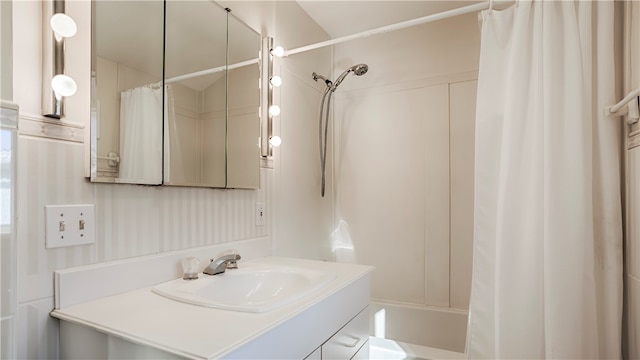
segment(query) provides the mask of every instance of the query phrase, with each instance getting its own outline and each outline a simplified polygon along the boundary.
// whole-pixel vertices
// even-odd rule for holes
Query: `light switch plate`
[[[265,204],[263,203],[256,203],[256,211],[255,215],[256,225],[259,226],[264,226],[265,224]]]
[[[45,242],[46,248],[53,248],[80,245],[91,244],[95,242],[95,216],[94,205],[49,205],[45,207],[45,221],[46,225],[45,234]]]

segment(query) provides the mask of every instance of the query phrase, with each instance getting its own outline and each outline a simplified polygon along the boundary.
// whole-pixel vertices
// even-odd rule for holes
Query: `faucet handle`
[[[237,259],[238,261],[241,257],[238,252],[237,250],[233,249],[229,251],[225,257],[228,256],[233,258],[233,260],[228,261],[226,264],[226,268],[229,269],[236,269],[238,268]]]
[[[182,259],[183,277],[184,280],[191,280],[198,279],[198,267],[200,262],[198,258],[194,257],[189,257]]]

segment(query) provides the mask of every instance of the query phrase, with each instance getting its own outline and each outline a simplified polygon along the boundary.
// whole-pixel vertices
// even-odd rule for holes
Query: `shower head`
[[[364,64],[358,64],[351,67],[346,70],[337,78],[335,82],[331,82],[330,80],[325,77],[314,72],[312,73],[312,77],[314,81],[318,81],[319,78],[324,81],[327,86],[333,93],[336,89],[349,73],[352,72],[356,75],[359,76],[363,75],[368,72],[368,65]]]
[[[341,74],[333,84],[332,90],[335,91],[335,90],[341,83],[350,72],[353,72],[355,75],[360,76],[365,74],[368,70],[368,65],[364,64],[358,64],[349,68]]]
[[[355,75],[360,76],[365,74],[368,70],[368,65],[364,64],[357,64],[359,65],[352,66],[349,70],[353,71]]]

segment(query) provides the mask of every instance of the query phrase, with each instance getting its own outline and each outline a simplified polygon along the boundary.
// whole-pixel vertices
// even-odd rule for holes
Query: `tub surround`
[[[400,342],[382,338],[370,337],[370,358],[378,360],[394,359],[415,360],[433,359],[446,360],[464,360],[469,359],[465,353],[445,350],[437,348],[429,347],[408,343]]]
[[[374,335],[420,346],[446,350],[458,353],[464,353],[466,344],[466,327],[468,320],[468,311],[453,309],[380,301],[373,298],[370,305],[371,322]]]
[[[209,308],[178,302],[152,293],[150,284],[140,288],[122,293],[108,294],[95,299],[79,301],[78,297],[65,297],[65,293],[57,293],[72,287],[65,277],[71,274],[75,277],[90,280],[92,276],[84,276],[99,271],[91,267],[74,270],[67,270],[56,273],[56,308],[51,315],[61,320],[61,355],[70,357],[87,355],[86,350],[98,351],[97,355],[104,357],[124,355],[116,353],[114,343],[128,343],[130,350],[126,356],[144,356],[163,354],[167,357],[180,357],[198,359],[231,358],[303,358],[310,354],[358,314],[365,312],[369,301],[371,267],[367,266],[278,257],[263,257],[247,261],[302,267],[319,271],[328,271],[336,274],[336,278],[319,291],[293,303],[268,312],[254,314]],[[74,286],[80,286],[78,293],[89,292],[88,287],[82,287],[83,281],[75,281]],[[77,336],[92,339],[85,342],[69,341]],[[92,289],[105,283],[90,285]],[[117,282],[119,278],[115,277],[108,282]],[[125,268],[133,265],[124,263]],[[366,342],[366,336],[359,345]]]

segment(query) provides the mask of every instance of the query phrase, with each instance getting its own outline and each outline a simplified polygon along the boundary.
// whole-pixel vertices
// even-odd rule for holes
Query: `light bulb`
[[[271,48],[271,53],[273,56],[282,57],[284,56],[285,52],[284,48],[281,46],[277,46],[272,49]]]
[[[272,86],[277,87],[281,86],[282,82],[282,80],[280,76],[274,75],[275,76],[271,77],[270,82],[272,85]]]
[[[282,141],[280,137],[278,136],[272,136],[269,141],[269,142],[273,147],[277,147],[281,145]]]
[[[74,20],[69,16],[63,13],[56,13],[51,17],[50,22],[51,27],[55,33],[58,40],[61,40],[57,37],[63,38],[62,37],[66,38],[71,37],[75,35],[77,31],[77,26]]]
[[[269,107],[269,115],[273,116],[277,116],[279,115],[281,111],[278,105],[273,105]]]
[[[60,74],[53,77],[51,81],[51,86],[56,95],[62,96],[66,97],[71,96],[76,93],[77,89],[77,85],[75,81],[70,77],[64,74]]]

